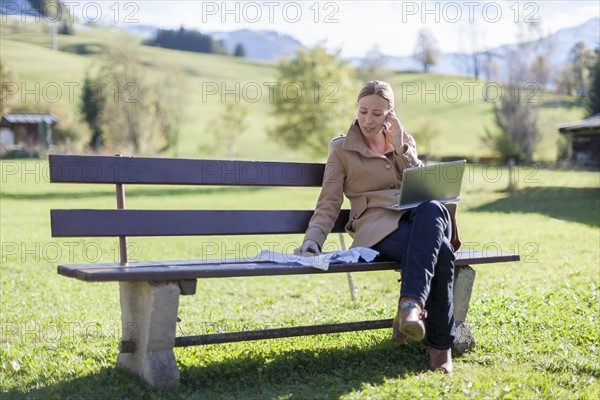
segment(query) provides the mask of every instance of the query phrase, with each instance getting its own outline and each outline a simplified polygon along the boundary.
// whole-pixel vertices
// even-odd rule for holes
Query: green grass
[[[129,398],[172,399],[217,398],[224,399],[419,398],[569,398],[596,399],[600,394],[600,261],[599,256],[600,174],[591,172],[523,168],[518,171],[518,191],[512,195],[506,194],[507,170],[490,167],[470,166],[464,181],[464,194],[459,213],[459,226],[464,245],[480,249],[496,246],[521,253],[522,262],[479,266],[467,321],[476,337],[477,348],[455,360],[455,374],[448,377],[426,371],[423,343],[401,346],[389,341],[390,331],[385,330],[175,349],[182,380],[177,394],[154,392],[128,373],[115,367],[120,333],[120,313],[117,283],[86,283],[56,275],[56,264],[116,260],[114,239],[51,239],[48,214],[51,208],[114,208],[115,199],[112,186],[87,187],[47,183],[44,161],[2,161],[1,168],[0,217],[2,256],[0,271],[0,399],[100,399]],[[355,273],[359,302],[351,302],[345,274],[199,280],[196,295],[181,297],[179,335],[393,317],[399,289],[394,272]],[[128,187],[128,208],[313,208],[318,191],[314,189],[281,189]],[[280,250],[301,240],[298,236],[130,239],[137,260],[202,257],[217,249],[224,253],[240,252],[251,257],[259,247],[274,246]],[[8,364],[14,360],[22,367],[18,372],[11,371]]]
[[[225,56],[193,53],[143,46],[139,52],[146,78],[160,82],[166,73],[179,72],[183,83],[180,143],[170,156],[206,158],[221,158],[226,156],[226,150],[208,154],[200,148],[212,142],[209,123],[225,108],[221,95],[227,90],[240,94],[240,102],[250,108],[247,131],[240,136],[236,154],[238,159],[269,160],[275,154],[281,160],[305,160],[308,156],[273,141],[266,133],[269,128],[281,122],[272,114],[273,106],[269,100],[267,82],[276,82],[276,70],[274,65]],[[465,77],[430,74],[397,72],[392,74],[391,82],[395,90],[397,111],[408,131],[415,132],[422,124],[435,125],[441,130],[432,149],[422,148],[435,157],[455,156],[474,158],[490,156],[490,151],[484,147],[480,139],[487,129],[495,129],[491,103],[483,101],[484,82]],[[16,80],[22,88],[44,93],[45,86],[57,84],[64,91],[59,101],[49,106],[55,107],[62,113],[71,114],[70,120],[77,119],[79,96],[86,70],[98,65],[105,45],[110,42],[136,40],[107,29],[96,28],[80,29],[72,36],[59,35],[57,53],[50,50],[49,32],[42,26],[31,23],[23,24],[12,20],[0,25],[0,45],[3,61],[16,75]],[[584,114],[583,108],[572,97],[565,98],[540,90],[531,97],[540,104],[539,123],[542,138],[535,156],[537,160],[555,161],[557,154],[557,141],[559,136],[556,125],[582,118]],[[255,86],[261,87],[260,101],[255,103],[241,94]],[[80,152],[89,139],[85,135],[74,145]],[[16,96],[12,96],[13,106],[20,105],[23,89]],[[523,86],[519,92],[527,97],[533,93]],[[218,86],[218,94],[212,95],[209,91],[214,83]],[[356,115],[352,110],[347,117],[348,125]],[[357,93],[339,93],[335,95],[355,97]],[[69,87],[74,87],[74,99],[69,98]],[[32,102],[35,96],[27,93],[24,97]],[[225,100],[232,101],[233,95],[228,93]],[[312,91],[306,88],[304,95],[312,95]],[[50,91],[48,96],[40,96],[53,98],[55,93]],[[513,95],[505,91],[502,96]]]

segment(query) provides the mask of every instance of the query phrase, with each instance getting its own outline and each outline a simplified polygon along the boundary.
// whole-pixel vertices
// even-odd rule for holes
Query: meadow
[[[515,193],[507,193],[508,172],[502,165],[468,165],[459,212],[459,225],[464,247],[519,252],[521,262],[476,267],[477,275],[467,321],[476,338],[476,348],[456,359],[454,376],[444,376],[426,371],[422,342],[401,346],[391,342],[389,330],[383,330],[175,349],[182,378],[178,393],[154,392],[129,373],[115,367],[120,337],[120,309],[117,283],[86,283],[56,275],[57,264],[118,261],[117,242],[113,239],[51,239],[50,208],[115,208],[113,186],[84,187],[49,183],[47,160],[0,160],[0,237],[2,242],[0,272],[0,399],[361,399],[436,398],[595,399],[600,397],[600,176],[597,172],[548,169],[526,164],[517,169]],[[351,301],[345,274],[200,280],[196,295],[181,297],[179,335],[393,317],[399,292],[396,272],[354,273],[358,302]],[[393,80],[400,115],[407,129],[433,120],[441,129],[435,157],[461,156],[475,159],[490,156],[479,139],[493,124],[492,104],[482,101],[482,83],[468,78],[396,71]],[[159,80],[165,63],[182,73],[186,88],[180,147],[171,156],[221,159],[226,153],[203,154],[199,148],[212,140],[206,126],[224,106],[220,96],[203,97],[207,82],[229,86],[275,81],[275,66],[231,57],[186,53],[142,46],[141,55],[147,77]],[[117,31],[90,28],[59,38],[59,51],[50,51],[48,33],[42,26],[7,23],[0,25],[2,57],[23,87],[30,89],[56,83],[61,87],[82,82],[87,70],[97,66],[104,42],[125,40]],[[127,208],[250,209],[313,209],[318,192],[314,189],[262,188],[127,187]],[[236,254],[252,257],[261,248],[288,250],[300,242],[301,236],[199,238],[131,238],[131,260],[191,259]],[[267,139],[266,129],[276,121],[266,95],[250,105],[249,130],[241,136],[236,158],[256,160],[309,160],[306,155]],[[576,100],[540,91],[540,127],[545,135],[536,155],[538,161],[555,161],[558,135],[555,125],[584,117]],[[74,116],[79,103],[65,93],[55,107]],[[437,85],[450,91],[440,98],[423,93]],[[458,102],[450,88],[464,89]],[[474,98],[468,98],[468,87],[476,87]],[[340,240],[331,235],[330,244]],[[82,139],[77,150],[84,151]]]
[[[459,223],[464,246],[481,249],[496,248],[521,254],[521,262],[476,267],[477,276],[467,320],[477,340],[476,348],[455,360],[455,375],[444,376],[426,371],[423,343],[396,345],[385,330],[175,349],[182,376],[178,393],[154,392],[126,371],[115,367],[121,326],[117,283],[86,283],[56,275],[58,263],[115,261],[117,248],[115,239],[52,239],[49,230],[49,210],[55,208],[113,208],[115,199],[112,186],[84,187],[48,183],[46,161],[0,161],[2,176],[0,217],[2,242],[1,291],[0,399],[104,399],[125,398],[173,399],[218,398],[222,399],[421,398],[597,398],[600,393],[599,342],[600,288],[599,267],[600,182],[598,172],[547,170],[531,166],[517,170],[518,192],[506,194],[507,171],[500,167],[470,165],[464,183],[464,198],[460,206]],[[359,301],[351,302],[345,274],[200,280],[197,295],[181,297],[178,334],[185,335],[213,332],[393,317],[399,289],[395,272],[354,273]],[[314,189],[170,188],[129,186],[128,208],[151,208],[159,202],[174,208],[313,208],[317,193]],[[258,237],[130,239],[137,260],[188,258],[236,252],[251,256],[261,247],[289,248],[301,239],[297,236]],[[21,367],[15,372],[9,364],[13,360]]]

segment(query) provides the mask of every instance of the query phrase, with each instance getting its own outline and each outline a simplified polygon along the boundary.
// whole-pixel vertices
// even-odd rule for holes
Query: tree
[[[160,29],[156,32],[154,37],[144,42],[145,45],[155,46],[179,50],[205,53],[228,54],[223,42],[215,40],[212,36],[203,34],[196,30],[188,30],[181,27],[177,30],[170,30]]]
[[[547,69],[545,58],[542,54],[550,54],[552,43],[543,46],[540,40],[542,36],[542,26],[538,23],[519,25],[518,43],[507,52],[506,57],[509,68],[509,81],[512,83],[502,89],[500,104],[494,103],[495,126],[498,128],[495,133],[486,128],[486,134],[482,139],[485,144],[498,153],[503,162],[512,158],[516,161],[533,162],[533,154],[540,140],[540,132],[538,128],[538,99],[532,96],[531,87],[534,95],[542,84],[538,82],[535,86],[536,77],[544,82],[548,79],[546,75]],[[530,65],[529,60],[533,60]]]
[[[540,89],[544,89],[550,79],[550,67],[547,62],[545,57],[539,54],[535,59],[530,67],[530,71],[535,83],[536,82],[539,85]]]
[[[480,62],[481,72],[483,75],[483,80],[490,81],[497,76],[500,70],[500,66],[497,60],[496,61],[497,56],[490,50],[486,50],[482,53],[483,59],[481,63]]]
[[[8,93],[9,87],[15,85],[13,72],[9,69],[4,61],[0,59],[0,96],[1,94],[0,103],[0,116],[6,112],[10,110],[10,103],[12,102],[12,98],[10,98]]]
[[[500,70],[500,66],[495,58],[497,57],[491,50],[487,50],[482,53],[482,59],[480,64],[478,64],[484,80],[489,82],[495,77],[497,77]],[[490,101],[490,92],[492,89],[491,85],[485,85],[483,92],[483,98],[486,102]],[[478,78],[478,76],[475,77]]]
[[[600,113],[600,58],[597,55],[595,64],[592,71],[591,78],[591,84],[589,89],[587,93],[586,102],[586,109],[589,116],[595,115]]]
[[[537,112],[529,101],[517,91],[512,91],[505,87],[503,93],[511,93],[501,97],[500,105],[494,104],[494,111],[495,121],[498,131],[495,133],[486,128],[486,134],[483,138],[484,143],[497,152],[500,156],[501,160],[505,162],[512,158],[516,161],[524,161],[531,162],[533,159],[533,152],[540,138],[539,130],[537,126]]]
[[[155,128],[151,132],[158,152],[163,153],[168,150],[173,150],[173,154],[177,157],[179,140],[180,122],[184,117],[185,110],[183,106],[186,102],[187,92],[183,85],[182,73],[174,65],[170,65],[165,62],[160,62],[156,68],[160,75],[160,79],[153,82],[149,89],[151,95],[150,102],[150,108],[154,113]]]
[[[66,21],[63,21],[58,32],[59,34],[64,35],[73,35],[74,33],[73,25],[70,23]]]
[[[163,152],[173,147],[177,140],[183,99],[177,93],[184,93],[175,68],[157,66],[155,70],[158,75],[151,80],[146,78],[142,68],[139,54],[139,46],[131,40],[121,40],[106,48],[105,59],[97,74],[82,92],[82,113],[92,132],[91,146],[96,149],[104,145],[115,147],[128,146],[133,153],[152,154],[156,152]]]
[[[291,147],[304,150],[313,156],[323,156],[328,143],[332,138],[347,131],[349,120],[355,113],[356,96],[358,90],[353,69],[347,63],[340,60],[339,53],[329,54],[321,45],[310,49],[299,49],[294,59],[284,59],[277,65],[278,85],[273,89],[274,115],[282,122],[267,133],[271,138]]]
[[[132,150],[135,154],[140,152],[142,145],[146,143],[142,137],[147,130],[146,116],[149,116],[146,100],[148,93],[142,70],[140,66],[137,45],[125,41],[120,44],[106,48],[106,60],[100,70],[99,82],[106,82],[103,95],[107,96],[105,104],[104,119],[110,132],[110,138],[114,145],[121,145],[126,143],[132,146]]]
[[[66,21],[70,19],[69,16],[69,10],[62,1],[58,0],[28,0],[31,7],[41,15],[49,18],[58,22],[58,20]]]
[[[369,50],[367,52],[361,63],[361,65],[357,70],[357,74],[359,79],[364,82],[372,80],[379,80],[389,82],[392,80],[392,73],[384,67],[387,61],[387,57],[382,54],[378,45],[376,44]]]
[[[492,62],[491,53],[486,49],[485,42],[485,31],[475,18],[474,20],[465,27],[460,29],[460,35],[459,35],[461,46],[465,50],[462,52],[466,55],[460,58],[460,66],[467,74],[471,74],[475,79],[479,79],[481,72],[491,72],[490,70],[484,71],[484,69],[490,67],[489,65],[485,65],[486,62]]]
[[[423,65],[423,71],[428,72],[430,67],[436,64],[440,54],[437,42],[430,30],[424,28],[419,31],[417,41],[414,50],[414,59],[418,62]]]
[[[587,48],[584,42],[578,42],[571,49],[569,54],[570,68],[572,73],[572,77],[576,92],[581,97],[585,97],[590,83],[590,77],[595,61],[597,57],[594,52]]]
[[[99,151],[102,147],[104,143],[104,137],[102,123],[102,115],[105,105],[105,98],[102,94],[102,87],[107,85],[100,85],[93,81],[87,72],[84,79],[84,83],[81,95],[80,110],[83,119],[88,125],[92,133],[92,136],[89,143],[90,147],[95,151]]]
[[[28,0],[31,6],[38,14],[42,15],[46,15],[47,11],[47,5],[48,1],[46,0]]]
[[[234,52],[234,56],[237,57],[245,58],[246,56],[246,51],[244,45],[240,43],[238,43],[235,48]]]
[[[249,110],[247,107],[239,103],[226,103],[224,110],[218,117],[207,124],[206,132],[213,135],[214,139],[210,145],[201,147],[200,150],[203,152],[212,153],[221,149],[225,149],[229,158],[234,160],[235,156],[236,145],[239,138],[248,128],[248,124],[246,120]]]

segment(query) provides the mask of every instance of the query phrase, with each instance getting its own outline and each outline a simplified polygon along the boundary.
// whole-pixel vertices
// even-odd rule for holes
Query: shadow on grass
[[[226,193],[236,194],[235,193],[253,192],[268,189],[263,187],[219,187],[181,188],[169,187],[158,189],[146,189],[138,187],[126,190],[126,198],[145,197],[170,197],[182,195],[192,195],[201,194],[206,195]],[[1,192],[2,199],[30,200],[74,199],[96,198],[103,197],[115,197],[115,190],[108,191],[80,191],[58,192],[32,193],[13,193]]]
[[[308,399],[321,398],[336,398],[359,389],[365,385],[381,385],[387,380],[426,371],[424,359],[424,346],[418,342],[402,346],[385,339],[368,346],[313,350],[294,350],[278,353],[250,352],[244,357],[236,357],[199,367],[194,365],[180,366],[181,378],[177,392],[168,392],[153,390],[139,379],[121,368],[103,368],[99,372],[24,392],[15,390],[4,392],[0,397],[15,399],[87,398],[102,399],[128,398],[161,399],[239,399],[294,398]],[[191,356],[187,355],[186,362],[192,364],[195,355],[202,356],[202,347]]]
[[[368,385],[381,385],[387,380],[425,371],[424,348],[422,344],[412,343],[406,346],[401,346],[388,340],[384,340],[367,347],[350,347],[331,349],[289,351],[271,356],[263,354],[254,354],[242,359],[234,358],[218,363],[211,363],[203,367],[188,366],[182,369],[182,391],[191,393],[204,392],[207,398],[300,398],[304,399],[323,398],[337,398]]]
[[[536,213],[562,220],[576,222],[595,227],[600,226],[600,188],[544,187],[530,187],[517,192],[505,198],[471,209],[471,211],[480,212],[525,213]]]

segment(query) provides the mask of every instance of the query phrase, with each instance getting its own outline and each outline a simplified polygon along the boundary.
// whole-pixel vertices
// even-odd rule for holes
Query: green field
[[[145,77],[160,82],[167,74],[179,72],[184,90],[181,94],[182,119],[180,141],[177,149],[166,155],[199,158],[216,158],[226,156],[226,151],[207,154],[200,147],[212,142],[209,123],[223,110],[226,101],[237,101],[249,107],[248,130],[240,136],[236,158],[251,160],[272,160],[276,154],[278,159],[287,160],[307,159],[306,155],[273,142],[266,134],[268,128],[281,122],[273,114],[274,107],[269,99],[270,85],[277,80],[275,66],[226,56],[192,53],[142,46],[140,54]],[[50,51],[50,35],[45,27],[31,23],[25,24],[10,20],[2,24],[0,44],[3,62],[15,73],[20,92],[8,96],[14,106],[36,100],[34,92],[39,94],[40,104],[47,100],[53,101],[48,107],[70,119],[77,119],[78,100],[86,70],[98,66],[103,47],[110,42],[139,40],[114,31],[91,27],[79,30],[72,36],[59,35],[57,52]],[[434,157],[458,156],[472,159],[491,156],[489,149],[483,146],[480,139],[487,129],[494,129],[492,103],[484,101],[482,96],[486,83],[465,77],[403,72],[395,72],[391,82],[395,90],[398,114],[409,132],[416,132],[422,124],[436,125],[440,132],[435,141],[435,147],[424,149]],[[584,111],[573,98],[567,98],[543,91],[532,91],[522,85],[510,92],[492,92],[495,99],[518,92],[539,104],[539,128],[543,136],[535,156],[536,160],[551,161],[556,160],[558,133],[556,125],[584,118]],[[75,150],[82,151],[89,138],[88,132],[78,142]],[[355,97],[357,93],[337,93],[334,95]],[[311,88],[305,88],[303,95],[313,95]],[[348,117],[348,125],[355,115],[350,113]],[[55,95],[60,89],[62,96]]]
[[[56,275],[58,263],[117,262],[117,242],[113,239],[52,239],[50,231],[50,208],[115,208],[114,186],[77,186],[49,183],[47,160],[0,160],[0,399],[391,399],[418,398],[595,399],[600,397],[600,173],[557,170],[528,165],[516,170],[517,192],[507,194],[508,171],[496,165],[468,165],[458,219],[464,248],[501,250],[521,254],[521,262],[479,266],[467,321],[476,338],[477,348],[455,360],[455,375],[444,376],[426,371],[423,343],[395,344],[386,330],[175,349],[182,381],[178,393],[155,392],[127,372],[115,367],[121,331],[118,283],[86,283]],[[353,274],[359,301],[352,303],[345,274],[200,280],[196,295],[181,297],[179,335],[394,317],[399,289],[397,273],[387,272]],[[212,140],[207,124],[224,108],[220,94],[208,96],[206,90],[212,83],[229,90],[255,84],[265,89],[259,102],[244,104],[251,108],[248,131],[240,137],[236,158],[259,160],[308,160],[307,155],[268,140],[266,130],[277,122],[264,83],[277,80],[274,65],[220,56],[141,47],[145,75],[156,80],[175,70],[184,78],[182,133],[177,151],[165,156],[224,158],[226,151],[207,154],[200,149]],[[93,27],[59,38],[59,51],[52,52],[46,27],[9,21],[0,25],[1,60],[12,70],[21,91],[10,99],[15,106],[56,84],[64,90],[59,102],[44,105],[77,119],[79,89],[87,69],[98,65],[103,47],[108,41],[132,40],[117,32]],[[441,129],[433,156],[490,157],[479,138],[493,125],[492,105],[481,100],[484,83],[467,78],[395,71],[393,78],[398,113],[409,132],[424,123],[434,123]],[[295,188],[131,187],[127,188],[127,208],[220,209],[313,209],[318,193],[317,189]],[[210,238],[130,238],[131,260],[214,258],[224,255],[253,256],[262,248],[288,251],[301,241],[300,235]],[[545,136],[535,156],[538,161],[555,161],[558,124],[579,119],[585,115],[575,99],[539,92],[540,128]],[[74,147],[84,152],[85,136]],[[75,98],[68,96],[68,85],[75,87]],[[331,235],[330,244],[340,239]]]
[[[464,181],[464,197],[459,210],[459,226],[465,246],[481,249],[498,247],[521,254],[522,262],[479,266],[467,320],[477,340],[476,348],[455,361],[455,375],[448,377],[426,371],[423,343],[396,345],[386,330],[175,349],[182,376],[178,394],[154,392],[125,371],[115,368],[120,316],[117,283],[86,283],[56,275],[56,264],[116,260],[116,240],[51,239],[49,227],[50,208],[114,208],[113,186],[85,187],[47,183],[47,164],[43,161],[1,161],[0,217],[2,244],[1,280],[0,399],[113,399],[117,398],[192,399],[269,399],[526,398],[596,399],[600,393],[599,341],[600,291],[599,228],[600,220],[600,178],[597,172],[542,170],[532,167],[520,169],[516,178],[520,190],[511,196],[504,192],[508,171],[491,166],[470,166]],[[359,302],[351,303],[345,274],[200,280],[196,295],[181,297],[178,335],[393,317],[399,289],[394,272],[355,273]],[[313,208],[317,193],[314,189],[244,189],[129,187],[128,208],[170,207],[175,208]],[[183,238],[130,239],[136,260],[215,257],[216,252],[253,256],[260,247],[285,248],[298,243],[301,237]],[[17,373],[9,368],[11,360],[19,364]]]

